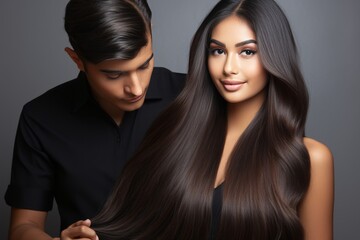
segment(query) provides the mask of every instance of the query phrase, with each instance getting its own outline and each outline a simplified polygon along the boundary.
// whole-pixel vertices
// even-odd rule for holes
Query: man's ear
[[[66,52],[69,56],[74,62],[77,66],[80,71],[85,71],[84,63],[83,62],[80,58],[78,54],[72,49],[68,47],[66,47],[65,50]]]

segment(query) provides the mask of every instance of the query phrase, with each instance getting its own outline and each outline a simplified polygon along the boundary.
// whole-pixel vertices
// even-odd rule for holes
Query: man
[[[72,48],[64,49],[76,64],[80,72],[77,78],[54,88],[25,105],[20,118],[15,142],[11,180],[5,196],[6,201],[12,208],[9,235],[11,239],[52,239],[44,231],[45,220],[55,198],[57,202],[61,220],[61,231],[78,219],[92,218],[102,206],[111,190],[115,180],[126,162],[139,144],[146,131],[159,112],[167,106],[177,95],[184,83],[184,75],[173,73],[166,69],[153,67],[154,63],[151,39],[151,12],[145,0],[70,0],[66,8],[65,19],[65,26]]]

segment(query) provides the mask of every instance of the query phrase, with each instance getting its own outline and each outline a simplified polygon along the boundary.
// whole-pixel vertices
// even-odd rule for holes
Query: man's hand
[[[61,238],[56,238],[53,240],[71,240],[75,239],[80,240],[99,240],[99,239],[94,230],[90,228],[92,222],[88,219],[85,220],[81,220],[71,225],[67,228],[62,231],[61,234]]]

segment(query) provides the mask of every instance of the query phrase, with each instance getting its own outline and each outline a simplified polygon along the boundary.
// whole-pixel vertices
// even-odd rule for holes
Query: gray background
[[[360,156],[359,152],[360,120],[360,45],[360,14],[360,0],[277,0],[290,20],[298,44],[303,71],[310,91],[311,102],[306,134],[325,143],[331,148],[335,158],[335,239],[360,239],[360,212],[358,207],[360,200],[359,184],[360,180]],[[10,177],[11,161],[14,138],[18,119],[23,104],[52,87],[76,76],[77,71],[74,65],[68,58],[63,50],[69,44],[63,27],[64,8],[67,1],[53,0],[13,0],[0,2],[0,112],[1,110],[0,139],[0,240],[5,238],[9,222],[9,210],[3,199]],[[217,1],[213,0],[194,1],[188,0],[149,0],[154,15],[153,22],[154,47],[156,55],[156,65],[167,67],[175,71],[185,72],[190,39],[204,16]],[[58,228],[58,218],[55,210],[49,214],[48,230],[52,233],[56,233]]]

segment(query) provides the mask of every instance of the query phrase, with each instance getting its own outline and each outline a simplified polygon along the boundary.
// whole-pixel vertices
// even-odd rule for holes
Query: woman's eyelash
[[[213,55],[219,55],[226,54],[226,51],[220,48],[210,48],[209,51],[210,54]],[[256,50],[247,49],[240,51],[240,55],[250,56],[256,54],[257,51]]]
[[[225,50],[218,48],[210,48],[209,51],[211,55],[221,55],[225,53]]]
[[[254,50],[247,49],[243,50],[239,53],[246,56],[250,56],[255,54],[257,52]]]

